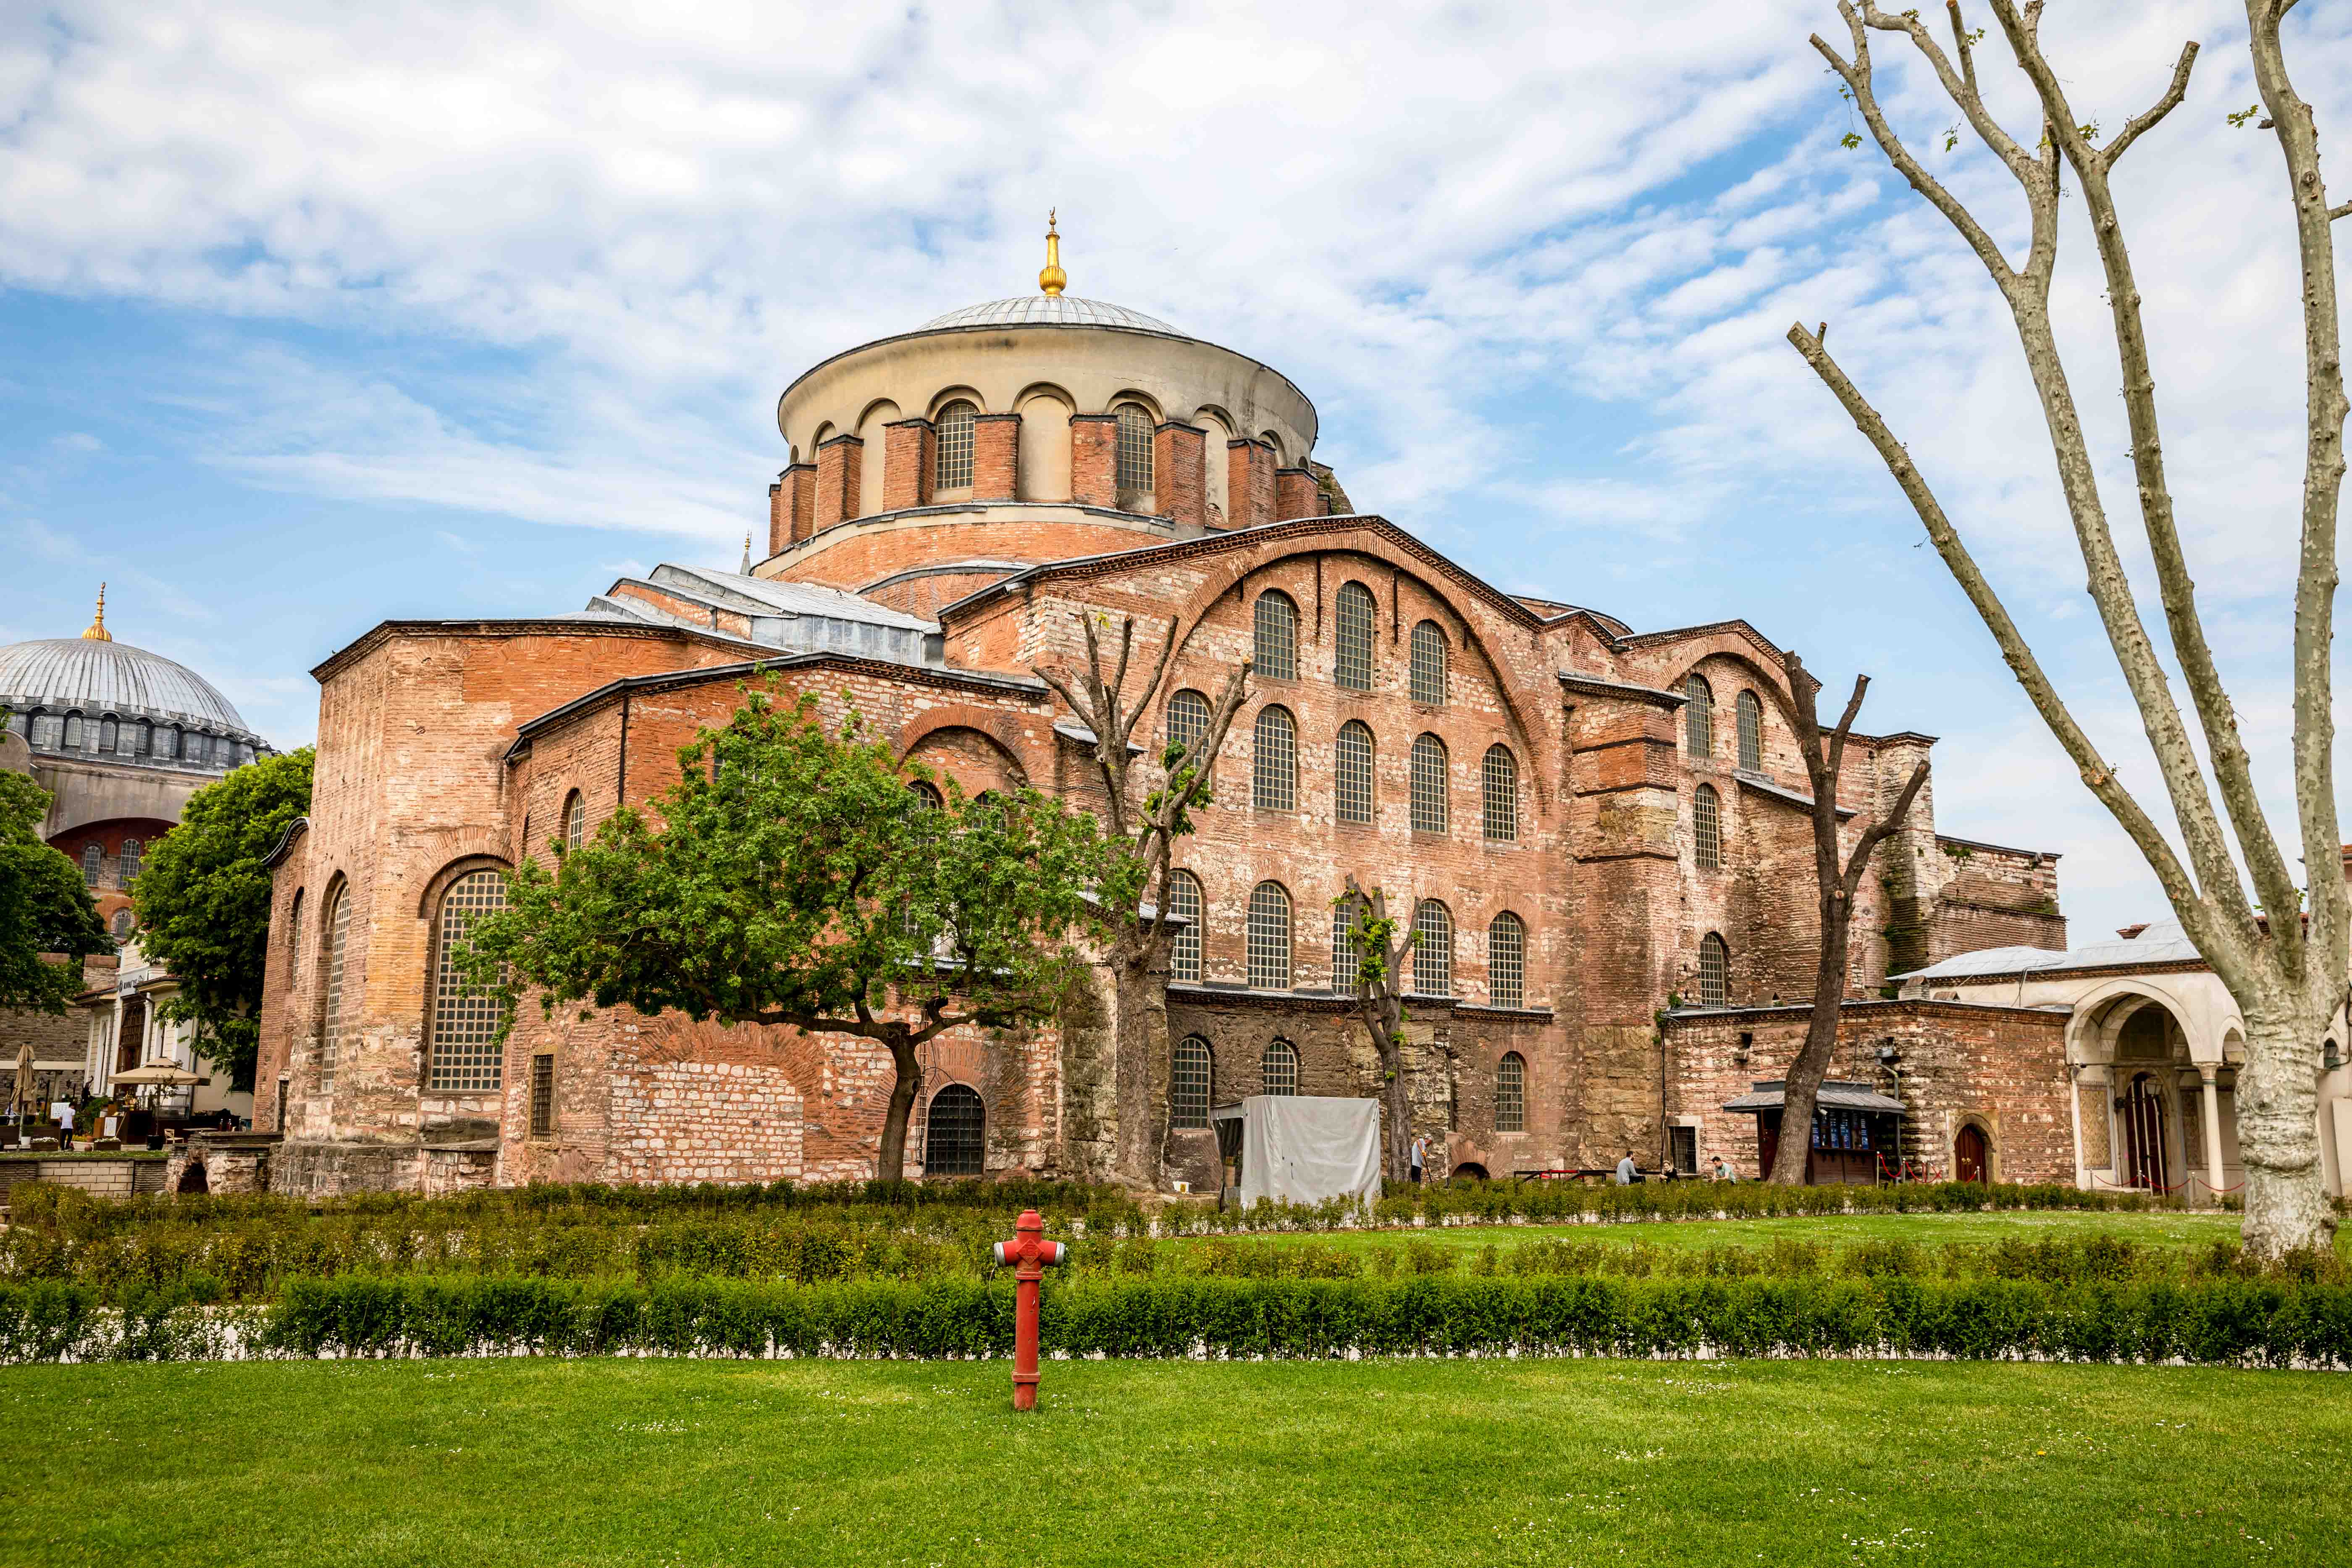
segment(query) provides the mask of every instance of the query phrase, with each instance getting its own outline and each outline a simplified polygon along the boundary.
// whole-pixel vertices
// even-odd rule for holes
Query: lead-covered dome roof
[[[171,719],[258,741],[230,701],[205,679],[177,662],[150,651],[116,641],[89,638],[54,638],[29,641],[0,647],[0,702],[21,710],[38,708],[59,713],[76,710],[93,719],[106,713]]]
[[[1047,295],[1040,293],[1003,299],[969,306],[932,319],[918,330],[925,331],[957,328],[1047,325],[1120,328],[1180,336],[1187,336],[1173,326],[1156,318],[1113,303],[1067,295]]]

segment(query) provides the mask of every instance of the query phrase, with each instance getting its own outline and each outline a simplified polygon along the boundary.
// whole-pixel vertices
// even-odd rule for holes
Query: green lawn
[[[0,1563],[58,1565],[151,1561],[254,1564],[1808,1564],[1874,1562],[2063,1563],[2343,1563],[2352,1534],[2352,1383],[2324,1374],[1990,1364],[1740,1363],[1048,1363],[1042,1415],[1010,1414],[1005,1364],[491,1361],[12,1368],[0,1373],[0,1471],[15,1506],[0,1512]]]

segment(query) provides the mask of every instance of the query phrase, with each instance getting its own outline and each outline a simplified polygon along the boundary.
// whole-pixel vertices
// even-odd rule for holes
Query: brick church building
[[[452,977],[446,937],[502,895],[501,872],[665,790],[696,728],[723,723],[755,670],[866,719],[971,792],[1017,784],[1087,799],[1090,740],[1032,669],[1082,661],[1081,616],[1133,616],[1145,665],[1172,637],[1171,667],[1137,734],[1182,731],[1245,656],[1255,669],[1170,901],[1188,920],[1170,978],[1164,1177],[1214,1183],[1207,1107],[1255,1093],[1371,1094],[1378,1061],[1334,977],[1333,905],[1349,874],[1410,900],[1427,940],[1412,963],[1411,1099],[1442,1170],[1480,1173],[1727,1154],[1753,1173],[1758,1119],[1724,1106],[1776,1076],[1801,1029],[1815,939],[1806,773],[1771,700],[1780,650],[1745,620],[1640,632],[1601,610],[1502,591],[1382,517],[1360,512],[1316,452],[1317,409],[1278,370],[1133,310],[1066,294],[1052,240],[1041,293],[971,307],[824,361],[783,390],[764,546],[734,573],[669,564],[618,581],[575,613],[527,619],[385,621],[322,662],[315,806],[280,847],[256,1126],[278,1131],[270,1184],[289,1191],[561,1181],[813,1180],[872,1174],[890,1075],[887,1055],[858,1040],[614,1013],[524,1016],[501,1046],[488,1007]],[[1942,836],[1931,785],[1863,885],[1840,1076],[1905,1105],[1899,1155],[1932,1175],[1951,1172],[1957,1127],[1991,1128],[2007,1179],[2074,1179],[2062,1030],[2046,1011],[1886,995],[1888,976],[1991,945],[2063,949],[2053,857]],[[1099,1173],[1108,1117],[1107,984],[1046,1027],[931,1042],[908,1156],[924,1174]],[[1862,739],[1847,755],[1845,804],[1860,820],[1891,796],[1935,742],[1909,731]]]

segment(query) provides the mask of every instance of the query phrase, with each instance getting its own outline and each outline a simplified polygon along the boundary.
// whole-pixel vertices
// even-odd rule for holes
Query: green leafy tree
[[[178,991],[158,1008],[158,1017],[195,1023],[200,1050],[241,1089],[251,1089],[257,1058],[259,1022],[274,879],[264,860],[292,824],[310,810],[315,752],[307,747],[241,767],[193,795],[177,826],[152,847],[132,889],[143,953],[178,979]]]
[[[81,957],[114,951],[80,873],[68,857],[47,844],[37,834],[51,797],[24,774],[0,771],[0,1008],[27,1009],[59,1016],[83,984]]]
[[[873,1040],[888,1049],[896,1070],[877,1170],[885,1180],[903,1175],[908,1122],[922,1085],[918,1047],[955,1026],[1013,1027],[1054,1017],[1084,957],[1071,939],[1088,925],[1092,899],[1108,863],[1094,822],[1027,790],[971,798],[866,734],[854,711],[834,737],[816,720],[813,698],[785,707],[772,685],[747,697],[726,728],[704,731],[678,754],[683,776],[645,812],[624,806],[576,850],[557,844],[554,871],[529,859],[509,877],[508,908],[476,921],[458,957],[475,981],[502,994],[509,1028],[520,989],[536,988],[543,1011],[580,1001],[737,1024],[782,1025]]]

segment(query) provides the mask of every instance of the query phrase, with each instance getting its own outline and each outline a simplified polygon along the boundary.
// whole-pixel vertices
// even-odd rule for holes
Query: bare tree
[[[1767,1180],[1780,1184],[1804,1184],[1816,1100],[1835,1043],[1847,978],[1852,916],[1857,889],[1874,852],[1904,821],[1929,772],[1926,761],[1918,763],[1885,816],[1867,819],[1841,862],[1838,793],[1845,748],[1869,685],[1868,676],[1857,675],[1850,699],[1834,730],[1824,738],[1818,722],[1817,700],[1821,687],[1793,650],[1782,652],[1788,693],[1771,686],[1772,698],[1795,733],[1811,786],[1811,814],[1815,852],[1819,924],[1819,952],[1812,1005],[1804,1043],[1785,1074],[1781,1136]]]
[[[2329,1244],[2336,1222],[2321,1182],[2315,1121],[2320,1042],[2347,994],[2347,909],[2334,784],[2330,648],[2346,416],[2331,220],[2352,213],[2352,202],[2330,209],[2320,174],[2315,116],[2291,85],[2279,28],[2295,0],[2246,0],[2252,63],[2264,116],[2283,155],[2301,264],[2306,419],[2293,660],[2293,773],[2308,884],[2308,918],[2294,918],[2304,894],[2262,808],[2246,751],[2202,627],[2174,517],[2138,289],[2109,178],[2119,159],[2182,101],[2199,46],[2184,45],[2165,91],[2105,142],[2075,107],[2038,39],[2042,1],[1989,0],[1992,13],[2040,107],[2039,139],[2029,147],[2005,131],[1983,103],[1974,50],[1983,35],[1966,27],[1958,0],[1947,0],[1953,46],[1948,54],[1918,16],[1840,0],[1852,52],[1843,56],[1817,35],[1811,41],[1844,83],[1880,151],[1978,256],[2009,306],[2039,398],[2092,595],[2153,749],[2187,858],[2092,745],[1899,440],[1822,347],[1822,331],[1793,326],[1788,337],[1874,445],[2039,712],[2094,793],[2145,856],[2189,937],[2243,1011],[2247,1056],[2237,1094],[2246,1179],[2243,1236],[2256,1257]],[[2120,364],[2140,520],[2152,556],[2168,630],[2210,760],[2210,784],[2142,618],[2112,536],[2091,453],[2049,315],[2063,174],[2074,174],[2104,275]],[[2032,224],[2022,265],[2012,267],[1987,228],[1919,160],[1888,122],[1874,90],[1870,33],[1904,34],[1976,135],[2018,182]],[[2253,887],[2251,899],[2232,858],[2231,837]]]
[[[1162,748],[1159,760],[1164,782],[1139,802],[1133,798],[1131,735],[1136,722],[1158,692],[1176,648],[1178,624],[1171,619],[1149,678],[1130,699],[1126,690],[1136,630],[1132,617],[1120,616],[1116,663],[1108,672],[1096,614],[1081,614],[1087,667],[1075,675],[1032,667],[1091,732],[1092,755],[1106,790],[1107,835],[1124,848],[1123,874],[1103,898],[1102,916],[1108,933],[1107,961],[1114,975],[1113,1094],[1118,1113],[1113,1167],[1126,1180],[1157,1186],[1165,1139],[1165,1098],[1154,1086],[1164,1079],[1170,1051],[1165,996],[1174,931],[1168,906],[1174,842],[1192,831],[1191,809],[1209,795],[1213,766],[1245,692],[1250,663],[1246,658],[1229,676],[1201,733]]]
[[[1352,873],[1347,877],[1343,897],[1348,912],[1348,937],[1356,963],[1354,988],[1359,1016],[1371,1037],[1382,1072],[1384,1175],[1392,1180],[1404,1180],[1409,1174],[1411,1142],[1410,1108],[1402,1064],[1404,1037],[1403,970],[1405,958],[1421,940],[1417,923],[1410,925],[1390,915],[1384,890],[1376,887],[1367,895]]]

